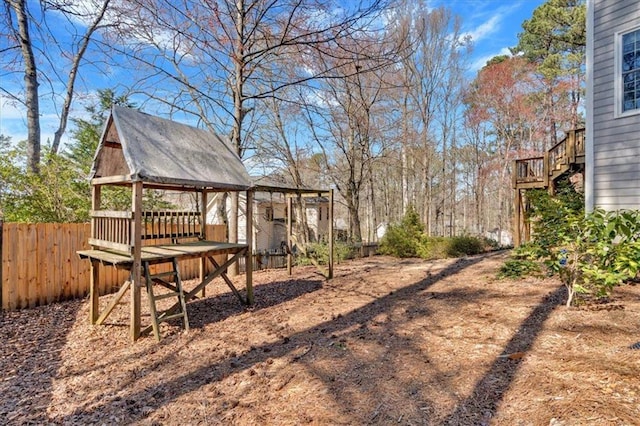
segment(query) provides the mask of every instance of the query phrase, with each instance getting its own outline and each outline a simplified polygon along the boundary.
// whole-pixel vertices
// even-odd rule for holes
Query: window
[[[269,222],[273,221],[274,219],[274,214],[273,207],[266,207],[265,212],[265,220]]]
[[[630,31],[622,32],[616,34],[616,59],[615,63],[616,67],[616,77],[615,110],[616,116],[622,116],[640,113],[640,28],[636,27]]]
[[[636,30],[622,35],[622,44],[623,48],[622,63],[623,97],[622,112],[640,108],[640,30]]]

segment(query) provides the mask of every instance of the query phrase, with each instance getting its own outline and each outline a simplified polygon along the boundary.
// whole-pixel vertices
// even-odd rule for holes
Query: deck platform
[[[225,254],[235,254],[245,250],[249,247],[244,244],[234,244],[225,242],[205,241],[197,241],[184,243],[148,246],[141,247],[141,261],[146,262],[150,265],[170,262],[174,258],[180,260],[194,258],[205,258],[216,255]],[[114,250],[96,249],[90,250],[78,251],[77,254],[83,259],[96,260],[103,264],[114,266],[121,269],[130,270],[134,260],[132,255]]]

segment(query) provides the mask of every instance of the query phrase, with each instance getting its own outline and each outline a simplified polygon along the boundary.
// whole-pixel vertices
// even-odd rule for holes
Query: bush
[[[306,248],[306,257],[303,253],[296,257],[296,263],[299,265],[312,265],[312,258],[319,264],[324,265],[328,264],[329,254],[329,247],[328,243],[321,242],[323,243],[309,243]],[[334,258],[337,263],[353,257],[355,253],[356,247],[345,242],[337,241],[334,244]]]
[[[550,249],[550,254],[545,261],[549,269],[558,274],[568,291],[567,306],[570,306],[576,294],[591,294],[597,297],[607,297],[615,286],[636,277],[640,268],[640,211],[605,212],[599,208],[583,217],[571,218],[568,222],[568,231],[559,235],[559,244]]]
[[[423,238],[424,228],[417,212],[411,205],[404,216],[400,224],[389,226],[384,236],[380,242],[379,249],[380,253],[402,258],[413,257],[418,257]]]
[[[450,257],[457,257],[465,255],[473,255],[481,253],[485,251],[483,242],[481,239],[468,235],[466,236],[459,236],[453,237],[448,240],[447,255]]]
[[[477,254],[485,251],[485,243],[483,239],[471,236],[443,237],[429,237],[424,234],[424,228],[417,212],[411,206],[407,211],[401,223],[389,226],[385,235],[381,240],[379,249],[380,253],[402,258],[413,257],[418,257],[429,260],[443,258]]]
[[[615,286],[636,277],[640,268],[640,211],[628,211],[608,212],[598,209],[586,215],[583,211],[583,196],[574,191],[569,182],[565,181],[559,184],[556,198],[552,197],[545,191],[531,191],[528,195],[531,206],[529,217],[535,240],[514,250],[511,257],[500,270],[499,276],[517,277],[539,272],[540,264],[545,264],[550,272],[558,275],[567,289],[567,306],[571,305],[577,294],[589,294],[599,297],[607,297]]]
[[[420,244],[417,250],[417,255],[421,258],[427,260],[431,260],[444,258],[448,257],[448,239],[444,237],[431,237],[423,236],[420,241]]]
[[[515,279],[540,273],[540,264],[534,260],[526,259],[509,259],[501,267],[498,274],[498,278],[508,278]]]

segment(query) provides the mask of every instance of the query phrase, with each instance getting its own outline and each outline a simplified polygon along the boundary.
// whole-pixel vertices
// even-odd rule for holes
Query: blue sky
[[[462,18],[463,31],[471,35],[474,42],[474,50],[472,58],[472,68],[474,72],[481,68],[488,60],[497,55],[507,53],[507,49],[516,45],[518,33],[522,32],[522,24],[525,20],[530,19],[535,9],[545,2],[541,0],[445,0],[433,2],[437,5],[444,5],[450,8]]]
[[[429,4],[434,7],[446,6],[462,18],[462,31],[472,37],[474,44],[474,50],[470,62],[472,75],[485,64],[487,60],[497,55],[507,53],[507,49],[516,45],[518,33],[522,31],[522,22],[532,16],[533,10],[542,4],[543,0],[430,0]],[[0,133],[11,137],[14,142],[24,139],[26,135],[26,121],[24,111],[8,102],[6,98],[0,95]],[[43,143],[52,138],[57,120],[57,115],[51,104],[45,99],[41,99],[41,120]],[[92,83],[90,79],[85,81],[75,102],[71,116],[82,114],[83,106],[80,98],[90,96]],[[112,87],[108,83],[96,81],[96,88]],[[0,73],[0,84],[4,86],[11,83],[3,80]],[[112,69],[105,74],[116,71]]]

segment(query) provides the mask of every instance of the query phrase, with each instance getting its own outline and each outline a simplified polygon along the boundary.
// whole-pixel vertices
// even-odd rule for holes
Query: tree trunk
[[[242,133],[243,111],[244,52],[244,26],[245,10],[244,0],[236,0],[237,11],[236,24],[236,46],[234,54],[235,68],[233,91],[234,107],[232,138],[233,147],[240,158],[242,158]],[[231,209],[228,224],[229,228],[228,233],[230,243],[238,243],[239,192],[233,192],[231,195]],[[237,275],[239,271],[238,263],[236,261],[230,268],[230,275]],[[251,229],[246,229],[246,233],[251,232]],[[246,206],[247,210],[254,206]]]
[[[51,148],[51,152],[55,154],[58,152],[62,136],[65,132],[72,100],[73,99],[75,83],[80,63],[85,53],[93,35],[104,16],[110,2],[110,0],[103,0],[100,10],[98,14],[84,35],[78,47],[78,51],[74,57],[67,82],[64,102],[61,110],[61,114],[58,128],[55,132]]]
[[[19,41],[25,68],[25,73],[24,77],[25,85],[25,105],[27,109],[27,124],[28,128],[27,145],[27,171],[34,173],[39,173],[40,160],[41,154],[41,133],[39,119],[39,105],[37,68],[33,51],[32,41],[30,37],[27,13],[25,0],[14,0],[9,2],[15,13],[17,18],[19,31]]]

